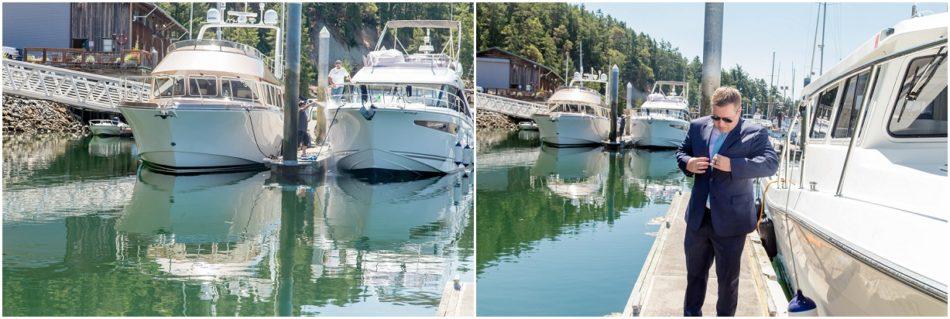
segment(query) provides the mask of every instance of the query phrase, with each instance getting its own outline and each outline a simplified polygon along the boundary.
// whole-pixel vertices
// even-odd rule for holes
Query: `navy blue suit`
[[[687,176],[695,178],[685,218],[687,226],[684,242],[687,267],[687,286],[684,304],[684,316],[701,315],[701,308],[704,301],[709,268],[715,259],[719,291],[718,289],[717,315],[734,315],[738,296],[738,283],[741,257],[746,235],[755,229],[757,222],[753,185],[754,178],[774,175],[777,169],[778,160],[765,129],[740,119],[735,128],[727,134],[717,154],[730,158],[731,172],[720,171],[711,166],[702,174],[693,174],[686,169],[688,160],[694,157],[709,157],[710,136],[715,127],[711,118],[707,116],[692,121],[685,140],[676,152],[677,165]],[[707,210],[707,197],[710,205]]]

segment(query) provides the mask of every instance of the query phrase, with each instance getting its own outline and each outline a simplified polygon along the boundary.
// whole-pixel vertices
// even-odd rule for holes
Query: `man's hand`
[[[704,174],[710,165],[708,157],[693,157],[688,160],[686,167],[687,170],[695,174]]]
[[[712,165],[715,169],[726,172],[731,172],[731,163],[730,158],[716,154],[712,160]]]

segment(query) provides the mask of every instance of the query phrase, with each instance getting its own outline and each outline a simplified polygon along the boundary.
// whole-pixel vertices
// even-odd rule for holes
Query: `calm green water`
[[[434,315],[445,283],[458,275],[462,281],[474,281],[472,179],[458,174],[435,178],[386,182],[330,173],[322,180],[302,185],[279,182],[267,172],[177,176],[162,175],[140,168],[131,139],[69,138],[55,136],[8,138],[3,140],[3,315],[36,315],[117,316],[121,315],[188,316],[359,315]]]
[[[685,178],[676,167],[672,151],[628,150],[622,153],[611,153],[598,148],[564,148],[538,147],[537,133],[521,132],[517,133],[489,133],[480,135],[477,162],[477,270],[478,290],[477,311],[479,315],[601,316],[622,311],[659,227],[654,219],[665,214],[672,196],[685,185]]]

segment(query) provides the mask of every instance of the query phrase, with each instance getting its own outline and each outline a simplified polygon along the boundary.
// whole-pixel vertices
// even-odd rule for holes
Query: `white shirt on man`
[[[350,76],[347,70],[342,67],[335,67],[329,71],[329,77],[333,83],[333,87],[341,87],[345,82],[345,78]]]

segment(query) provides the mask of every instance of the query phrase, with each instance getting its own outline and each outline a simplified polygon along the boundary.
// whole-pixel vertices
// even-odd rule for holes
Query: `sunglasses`
[[[726,123],[733,123],[734,120],[729,118],[721,117],[720,117],[716,115],[711,115],[711,119],[715,121],[723,121]]]

